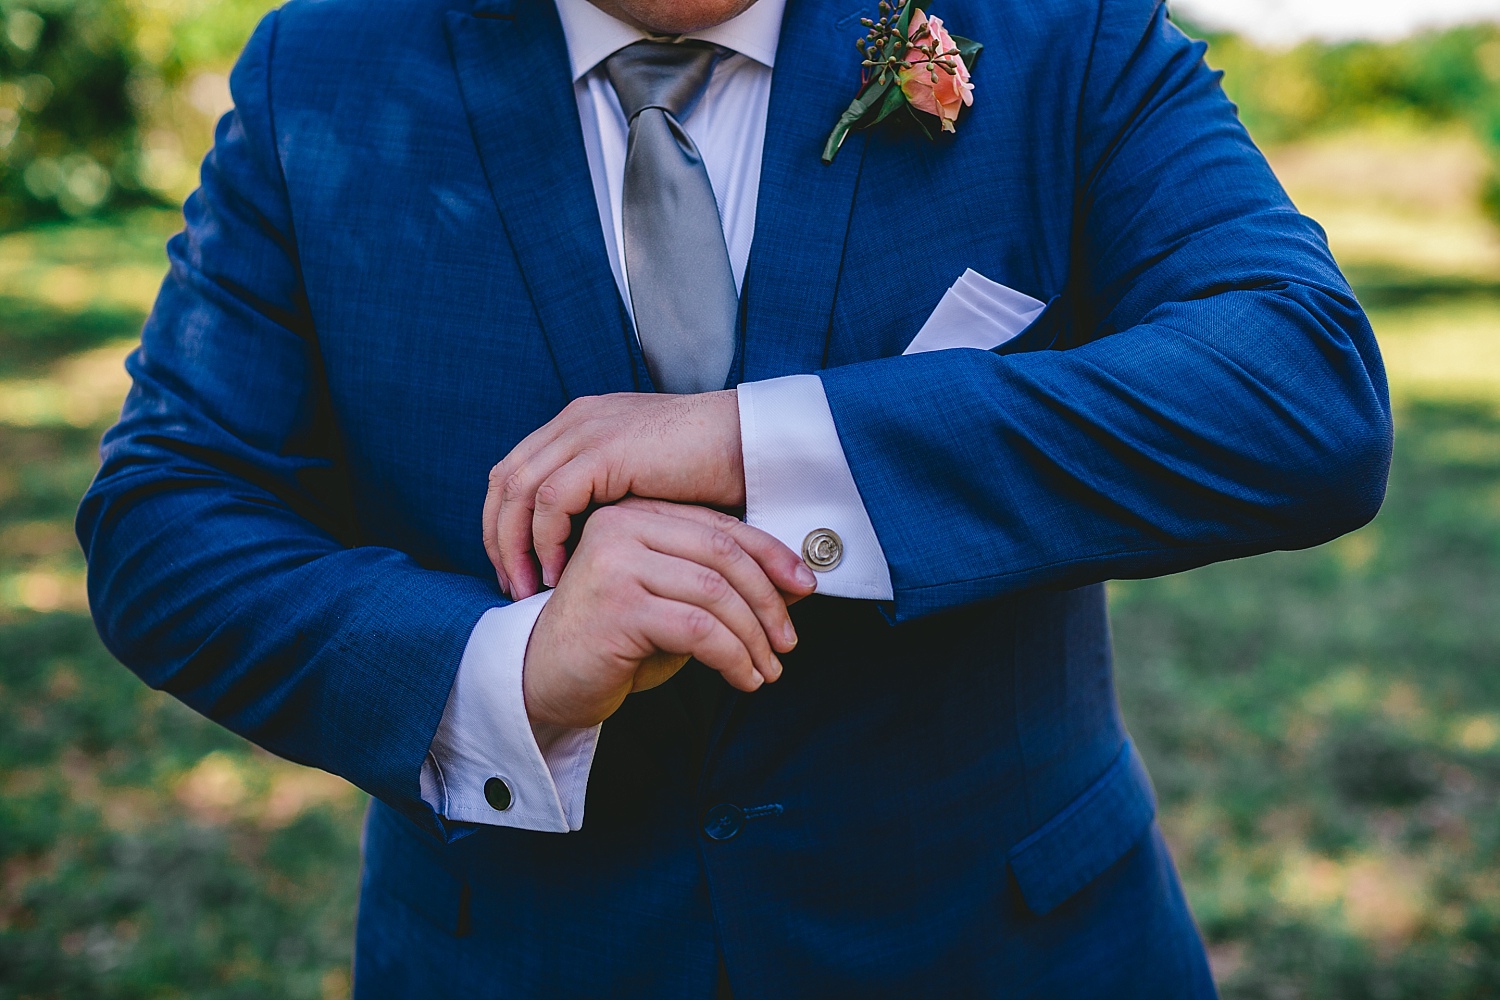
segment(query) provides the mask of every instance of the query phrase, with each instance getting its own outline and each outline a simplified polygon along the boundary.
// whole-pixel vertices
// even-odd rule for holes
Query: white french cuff
[[[588,780],[601,728],[573,729],[539,725],[534,730],[526,712],[522,679],[526,648],[537,618],[553,591],[546,591],[525,600],[486,612],[473,629],[421,775],[422,798],[447,820],[561,833],[581,829]]]
[[[849,467],[820,378],[815,375],[796,375],[738,385],[737,390],[745,475],[747,523],[767,532],[801,555],[809,536],[821,529],[832,530],[842,543],[842,557],[835,567],[816,573],[820,595],[871,600],[892,600],[893,594],[888,564]]]

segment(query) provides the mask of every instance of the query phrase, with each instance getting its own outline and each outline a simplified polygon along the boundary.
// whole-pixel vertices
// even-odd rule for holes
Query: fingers
[[[588,509],[591,503],[603,503],[618,499],[626,490],[611,482],[610,467],[601,453],[591,447],[568,459],[537,486],[529,525],[531,546],[541,567],[542,581],[546,586],[554,587],[567,560],[566,543],[572,532],[572,517]],[[545,451],[537,458],[537,466],[547,468],[549,453]],[[513,544],[520,544],[518,534],[511,539]]]
[[[663,650],[691,656],[718,672],[736,689],[747,692],[756,691],[765,681],[763,675],[756,669],[751,654],[740,640],[724,623],[703,607],[654,596],[643,603],[641,628],[654,644]]]
[[[687,560],[653,551],[643,554],[639,570],[643,586],[653,596],[699,607],[711,614],[732,633],[748,655],[752,669],[764,679],[774,681],[781,675],[782,667],[774,652],[761,619],[731,582],[715,569]],[[780,635],[796,640],[788,620]]]
[[[534,497],[534,489],[519,471],[502,472],[503,479],[498,485],[497,512],[493,519],[495,527],[495,553],[491,555],[498,572],[512,599],[521,600],[534,595],[540,588],[540,575],[532,559],[530,537],[531,509]]]
[[[613,467],[591,442],[595,439],[589,430],[591,401],[579,399],[545,427],[526,439],[501,463],[499,488],[492,482],[491,493],[499,492],[495,517],[495,551],[491,556],[501,575],[515,584],[511,594],[516,600],[533,595],[542,585],[555,586],[567,559],[565,544],[571,533],[573,516],[585,512],[591,503],[606,503],[623,498],[629,487],[610,474]]]
[[[568,427],[559,417],[533,432],[516,445],[506,457],[491,469],[482,516],[482,534],[487,555],[495,569],[502,589],[512,593],[499,534],[499,516],[505,501],[506,486],[527,463],[532,456],[556,440]]]
[[[818,583],[816,577],[797,554],[769,533],[749,525],[729,515],[704,507],[631,497],[620,502],[619,506],[678,517],[728,533],[745,552],[753,559],[775,587],[789,598],[785,603],[792,604],[814,592]]]
[[[721,577],[733,594],[751,610],[757,620],[758,629],[777,652],[787,652],[794,648],[797,638],[782,595],[760,565],[722,524],[651,513],[641,538],[648,548],[709,570]],[[704,575],[697,583],[701,588],[716,587],[718,582]],[[723,521],[738,525],[735,520],[726,516]]]
[[[502,591],[510,593],[509,581],[502,570],[498,540],[498,517],[500,506],[500,484],[503,480],[505,463],[501,462],[492,468],[482,512],[482,535],[485,551],[495,570]]]

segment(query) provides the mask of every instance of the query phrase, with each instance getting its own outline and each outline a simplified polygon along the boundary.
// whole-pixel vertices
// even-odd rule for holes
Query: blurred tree
[[[193,164],[209,143],[209,123],[228,108],[226,70],[270,0],[0,0],[0,230],[52,215],[79,216],[138,200],[176,200],[192,185]]]
[[[127,10],[106,0],[62,0],[33,8],[6,1],[1,6],[4,38],[0,40],[0,224],[12,224],[50,209],[77,216],[103,206],[121,179],[128,189],[133,178],[128,161],[138,120],[127,94],[132,59],[125,42],[129,35]]]
[[[1186,31],[1210,42],[1209,63],[1225,72],[1224,88],[1237,104],[1244,122],[1260,143],[1275,143],[1298,139],[1310,134],[1386,118],[1403,118],[1425,124],[1459,121],[1470,124],[1497,164],[1484,193],[1484,207],[1492,219],[1500,222],[1500,24],[1479,24],[1420,34],[1392,44],[1361,41],[1332,44],[1308,42],[1288,50],[1265,49],[1237,36],[1202,31],[1187,23]]]
[[[134,200],[177,200],[192,187],[196,163],[209,144],[212,121],[228,108],[227,69],[271,0],[0,0],[0,230],[47,216],[88,214]],[[1189,32],[1210,41],[1210,63],[1226,71],[1225,86],[1257,140],[1270,144],[1379,117],[1401,116],[1424,122],[1467,121],[1500,161],[1500,25],[1477,25],[1421,34],[1399,42],[1306,43],[1288,50],[1265,49],[1237,36],[1200,31],[1188,24]],[[1499,170],[1485,198],[1493,216],[1500,220]]]

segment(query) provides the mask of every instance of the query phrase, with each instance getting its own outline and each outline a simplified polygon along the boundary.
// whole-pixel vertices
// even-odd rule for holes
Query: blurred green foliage
[[[210,120],[227,108],[225,73],[259,16],[271,5],[265,0],[0,0],[0,230],[53,215],[80,216],[135,202],[180,198],[192,181],[192,164],[206,148]]]
[[[1496,167],[1482,192],[1483,207],[1491,217],[1500,221],[1500,24],[1479,24],[1420,34],[1394,43],[1357,41],[1334,44],[1308,42],[1286,50],[1264,48],[1236,35],[1203,31],[1185,23],[1184,30],[1209,42],[1209,64],[1225,72],[1224,89],[1238,105],[1242,119],[1260,144],[1278,144],[1337,129],[1368,125],[1372,120],[1398,118],[1419,126],[1461,122],[1471,127],[1495,160]]]
[[[1298,139],[1315,132],[1363,124],[1374,118],[1400,116],[1428,124],[1462,120],[1487,123],[1500,108],[1500,25],[1484,24],[1420,34],[1392,44],[1361,41],[1333,44],[1310,42],[1285,50],[1262,48],[1238,36],[1201,31],[1188,24],[1184,30],[1209,42],[1209,64],[1225,71],[1224,88],[1238,105],[1243,120],[1259,142],[1272,144]]]
[[[211,121],[228,108],[226,74],[257,19],[272,5],[271,0],[0,0],[0,229],[51,216],[78,216],[144,200],[175,201],[191,189],[196,163],[207,147]],[[1265,49],[1233,35],[1186,29],[1211,41],[1210,63],[1227,71],[1226,87],[1258,141],[1275,143],[1381,116],[1403,116],[1426,123],[1460,120],[1469,123],[1500,159],[1500,26],[1480,25],[1424,34],[1396,43],[1304,44],[1289,50]],[[1490,183],[1485,198],[1500,219],[1500,182]]]

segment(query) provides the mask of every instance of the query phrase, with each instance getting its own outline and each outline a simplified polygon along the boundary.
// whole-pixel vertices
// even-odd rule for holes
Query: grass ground
[[[83,564],[71,531],[72,511],[93,473],[98,434],[111,421],[127,383],[120,367],[165,265],[161,244],[178,223],[175,213],[142,213],[108,224],[41,229],[0,238],[0,998],[345,998],[363,797],[336,778],[276,760],[145,687],[110,658],[93,634],[83,594]]]
[[[1389,362],[1398,405],[1398,458],[1387,507],[1369,528],[1318,550],[1238,561],[1163,580],[1115,585],[1113,592],[1122,703],[1160,790],[1163,817],[1226,995],[1233,998],[1476,998],[1500,995],[1500,551],[1500,237],[1472,209],[1483,160],[1464,135],[1388,129],[1328,139],[1277,152],[1272,159],[1301,206],[1322,221],[1371,310]],[[0,998],[345,997],[362,797],[337,780],[274,760],[140,685],[99,647],[87,617],[70,515],[95,466],[94,447],[126,386],[118,365],[153,295],[174,213],[143,213],[112,222],[34,230],[0,237]]]
[[[1500,238],[1474,209],[1485,160],[1463,133],[1412,132],[1392,127],[1324,139],[1272,153],[1273,164],[1301,208],[1321,221],[1369,311],[1389,367],[1397,418],[1397,453],[1387,503],[1371,526],[1319,549],[1236,561],[1165,579],[1114,584],[1112,594],[1121,702],[1161,794],[1163,826],[1172,844],[1224,993],[1228,998],[1476,998],[1500,996],[1500,577]]]

